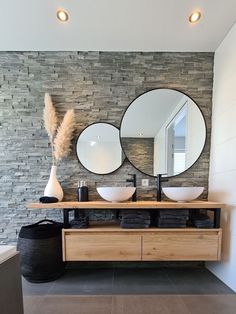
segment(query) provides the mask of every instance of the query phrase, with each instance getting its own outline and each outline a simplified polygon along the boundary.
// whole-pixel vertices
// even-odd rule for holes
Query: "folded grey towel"
[[[167,215],[178,216],[189,216],[189,210],[187,209],[162,209],[158,211],[159,216]]]
[[[135,216],[142,217],[149,217],[150,215],[149,211],[143,210],[122,210],[120,213],[122,217],[124,216],[129,217],[131,218]]]
[[[157,227],[160,228],[186,228],[186,225],[182,225],[181,223],[181,225],[167,224],[159,224],[161,225],[157,224]]]
[[[159,215],[157,216],[161,219],[175,219],[176,221],[179,220],[184,220],[182,219],[187,220],[189,219],[189,216],[179,215],[181,216],[173,215]]]
[[[78,217],[72,220],[71,219],[70,226],[73,228],[79,228],[77,229],[88,228],[89,226],[89,218],[85,216],[82,215]]]
[[[141,229],[145,228],[149,228],[149,224],[129,224],[123,223],[119,225],[122,227],[120,228],[128,228],[132,229],[137,228],[137,229],[141,228]]]
[[[169,219],[165,218],[164,219],[162,218],[158,218],[157,221],[161,223],[164,223],[169,224],[167,223],[174,224],[186,224],[187,219],[183,218],[185,219],[177,219],[173,218]]]
[[[207,214],[201,213],[194,213],[196,214],[191,214],[190,219],[193,220],[209,220],[210,218]]]
[[[173,228],[186,227],[186,220],[181,220],[183,221],[177,220],[179,221],[171,220],[168,222],[165,220],[163,220],[158,217],[157,220],[157,227],[169,228],[169,227]]]
[[[144,215],[138,214],[124,214],[120,215],[120,217],[131,218],[129,219],[136,218],[148,218],[151,216],[148,214],[142,214]]]
[[[76,229],[85,229],[89,227],[89,225],[87,224],[83,224],[77,225],[78,224],[74,225],[71,225],[71,228]]]
[[[199,220],[195,220],[191,223],[193,223],[193,226],[200,228],[213,228],[213,222],[210,220],[202,220],[204,221]]]
[[[128,218],[122,217],[121,222],[124,223],[141,223],[150,224],[150,219],[134,218]]]

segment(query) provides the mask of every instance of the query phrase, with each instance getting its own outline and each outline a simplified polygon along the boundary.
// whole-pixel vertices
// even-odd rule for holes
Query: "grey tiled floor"
[[[87,295],[83,296],[79,295],[64,295],[24,296],[24,313],[27,314],[83,314],[163,314],[235,314],[236,302],[236,295],[229,294],[227,295],[222,295],[113,295],[97,296]]]
[[[215,295],[234,294],[234,292],[206,269],[197,267],[192,268],[158,268],[150,269],[136,268],[98,269],[100,268],[92,269],[67,270],[65,274],[57,280],[48,283],[32,284],[23,279],[23,292],[25,296],[30,295],[119,295],[125,294],[144,295],[160,294],[162,295],[171,294],[177,294]]]

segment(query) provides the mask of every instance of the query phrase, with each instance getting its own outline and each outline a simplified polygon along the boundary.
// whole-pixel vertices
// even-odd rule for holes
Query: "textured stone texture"
[[[207,125],[207,139],[204,151],[197,163],[188,171],[169,180],[168,185],[199,185],[205,187],[204,197],[207,196],[210,141],[213,62],[213,53],[154,53],[72,52],[0,52],[0,182],[1,186],[0,195],[1,199],[0,208],[0,243],[10,243],[15,241],[21,225],[35,222],[45,217],[61,220],[61,211],[27,210],[24,204],[30,201],[37,201],[42,194],[48,179],[51,163],[51,153],[46,132],[43,126],[42,114],[44,105],[43,100],[45,92],[49,92],[52,96],[57,111],[61,117],[68,108],[74,108],[76,113],[77,125],[75,137],[79,135],[83,128],[89,124],[98,121],[110,122],[119,127],[121,118],[126,108],[132,100],[140,94],[153,88],[164,87],[179,89],[192,97],[199,105],[205,117]],[[129,173],[136,173],[138,186],[145,177],[126,161],[120,169],[111,175],[101,176],[92,174],[85,170],[77,161],[73,142],[73,148],[69,157],[61,162],[58,168],[58,178],[62,183],[65,194],[65,199],[70,200],[75,199],[75,190],[78,180],[84,179],[89,183],[90,199],[99,199],[94,185],[124,185]],[[155,199],[155,180],[150,179],[151,186],[146,189],[139,187],[137,193],[139,199]],[[109,219],[113,217],[113,211],[104,211],[91,212],[92,219]]]
[[[154,145],[154,138],[141,138],[121,137],[122,147],[129,161],[138,169],[147,174],[153,174],[153,167]]]

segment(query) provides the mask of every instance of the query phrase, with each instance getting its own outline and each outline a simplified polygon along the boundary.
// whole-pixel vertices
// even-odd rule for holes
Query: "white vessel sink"
[[[98,186],[97,191],[102,198],[108,201],[113,202],[120,202],[128,200],[134,193],[136,189],[136,187],[99,187]]]
[[[166,196],[172,200],[179,202],[186,202],[191,201],[195,199],[203,193],[204,187],[164,187],[166,188],[162,188],[162,190]]]

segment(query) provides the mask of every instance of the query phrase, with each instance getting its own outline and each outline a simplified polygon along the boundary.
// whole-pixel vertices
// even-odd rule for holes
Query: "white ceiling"
[[[50,50],[101,51],[215,51],[229,30],[236,20],[236,0],[0,0],[0,7],[1,18],[0,23],[0,51]],[[188,16],[195,9],[200,9],[202,13],[202,18],[198,24],[192,26],[188,21]],[[60,23],[56,18],[56,12],[58,8],[64,8],[69,12],[70,20],[66,23]]]

